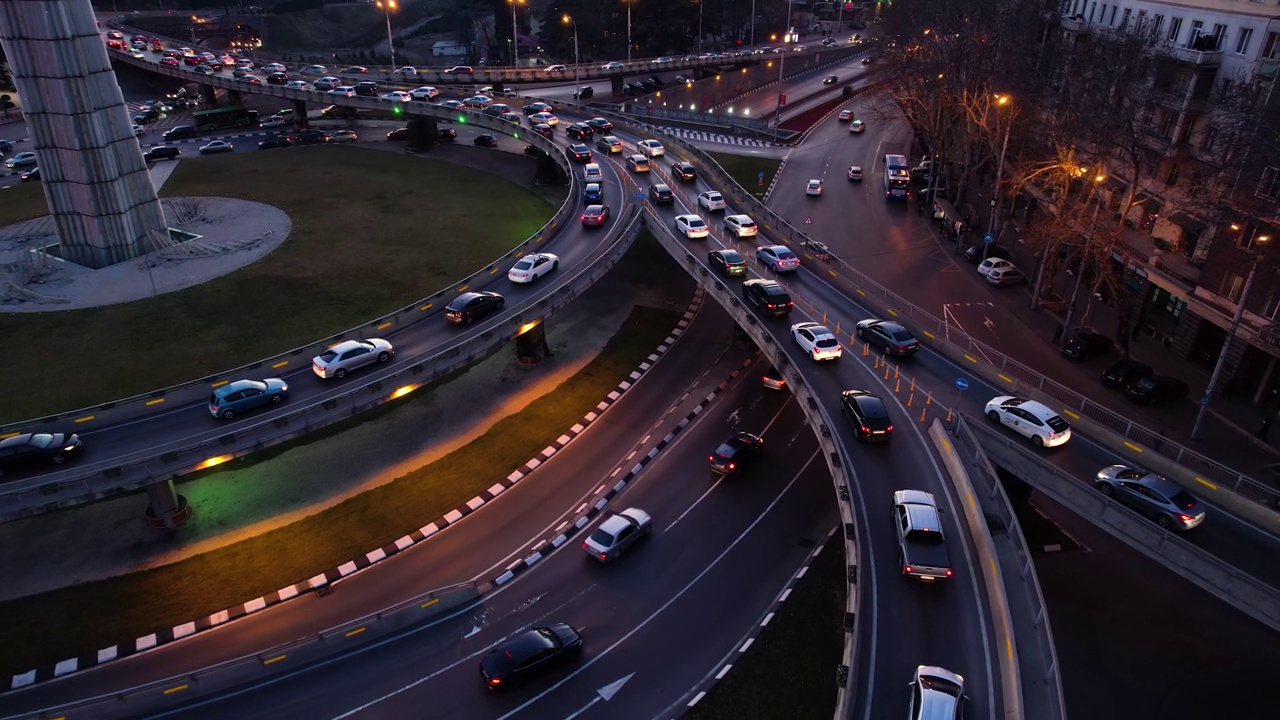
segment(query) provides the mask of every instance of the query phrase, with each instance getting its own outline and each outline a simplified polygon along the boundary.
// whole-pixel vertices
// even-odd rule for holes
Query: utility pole
[[[997,221],[996,214],[1004,164],[1012,125],[1012,118],[1007,124],[997,168],[993,191],[993,196],[990,203],[990,216],[988,228],[988,232],[994,236]],[[1009,95],[997,95],[996,100],[997,106],[1003,106],[1009,102]],[[982,260],[985,261],[991,244],[984,237]],[[999,119],[998,107],[996,118]]]
[[[779,74],[778,78],[779,86],[778,102],[775,113],[774,125],[775,125],[774,139],[775,145],[778,141],[780,128],[780,117],[785,95],[782,91],[783,71],[784,64],[787,51],[787,42],[790,32],[791,22],[792,0],[788,0],[788,6],[786,28],[783,45],[782,46],[783,52],[779,54]]]

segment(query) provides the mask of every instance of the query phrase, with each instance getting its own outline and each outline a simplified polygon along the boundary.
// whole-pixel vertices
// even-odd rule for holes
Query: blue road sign
[[[984,236],[983,240],[985,244],[991,244],[994,240],[992,233],[989,230]]]
[[[968,388],[969,384],[966,378],[961,377],[955,379],[955,385],[958,389],[962,391]]]
[[[758,179],[762,180],[764,177],[765,173],[762,171],[761,170],[758,174]]]
[[[1206,395],[1200,399],[1199,404],[1203,406],[1207,406],[1209,403],[1209,399]]]
[[[647,194],[645,192],[641,191],[642,192],[637,192],[635,195],[636,199],[643,200],[647,198]]]

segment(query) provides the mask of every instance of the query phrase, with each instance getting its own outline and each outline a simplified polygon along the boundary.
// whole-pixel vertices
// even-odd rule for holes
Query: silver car
[[[1198,526],[1204,521],[1206,513],[1203,504],[1179,485],[1159,475],[1121,465],[1111,465],[1097,472],[1096,485],[1103,494],[1154,520],[1162,527],[1168,529],[1189,530]]]
[[[651,517],[644,511],[637,508],[629,508],[619,513],[611,513],[587,539],[583,544],[583,550],[601,562],[606,562],[618,558],[625,549],[640,538],[650,534],[652,527]]]
[[[353,340],[345,341],[333,346],[313,359],[312,371],[320,378],[332,378],[341,379],[350,371],[376,362],[381,363],[389,361],[395,352],[392,345],[384,339],[372,338],[365,340]]]
[[[910,720],[961,720],[963,705],[968,699],[963,693],[964,680],[962,676],[940,667],[922,665],[917,667],[914,680],[910,683],[911,693],[909,713]]]

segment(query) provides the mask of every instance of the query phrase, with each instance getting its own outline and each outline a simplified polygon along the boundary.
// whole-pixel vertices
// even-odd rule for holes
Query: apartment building
[[[1156,54],[1149,102],[1139,117],[1148,177],[1138,179],[1132,207],[1120,208],[1130,186],[1120,166],[1107,184],[1112,208],[1129,221],[1123,248],[1112,259],[1126,268],[1128,289],[1140,297],[1139,330],[1155,336],[1178,355],[1211,368],[1229,332],[1238,305],[1243,301],[1245,309],[1224,374],[1225,388],[1260,405],[1280,404],[1280,218],[1280,159],[1271,143],[1230,153],[1221,120],[1215,125],[1215,105],[1239,83],[1256,83],[1267,92],[1270,119],[1280,117],[1280,91],[1276,85],[1280,63],[1280,0],[1184,0],[1175,3],[1144,0],[1065,0],[1060,26],[1068,41],[1081,41],[1091,34],[1134,33],[1148,37]],[[1214,208],[1205,197],[1224,195],[1231,201]]]

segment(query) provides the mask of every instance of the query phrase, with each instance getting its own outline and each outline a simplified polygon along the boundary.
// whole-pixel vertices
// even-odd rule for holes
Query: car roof
[[[633,520],[623,512],[619,513],[614,513],[604,520],[597,530],[603,530],[611,535],[616,535],[622,530],[632,525]]]
[[[367,341],[353,340],[347,340],[328,348],[329,351],[338,352],[338,353],[359,347],[364,347],[370,345]]]

